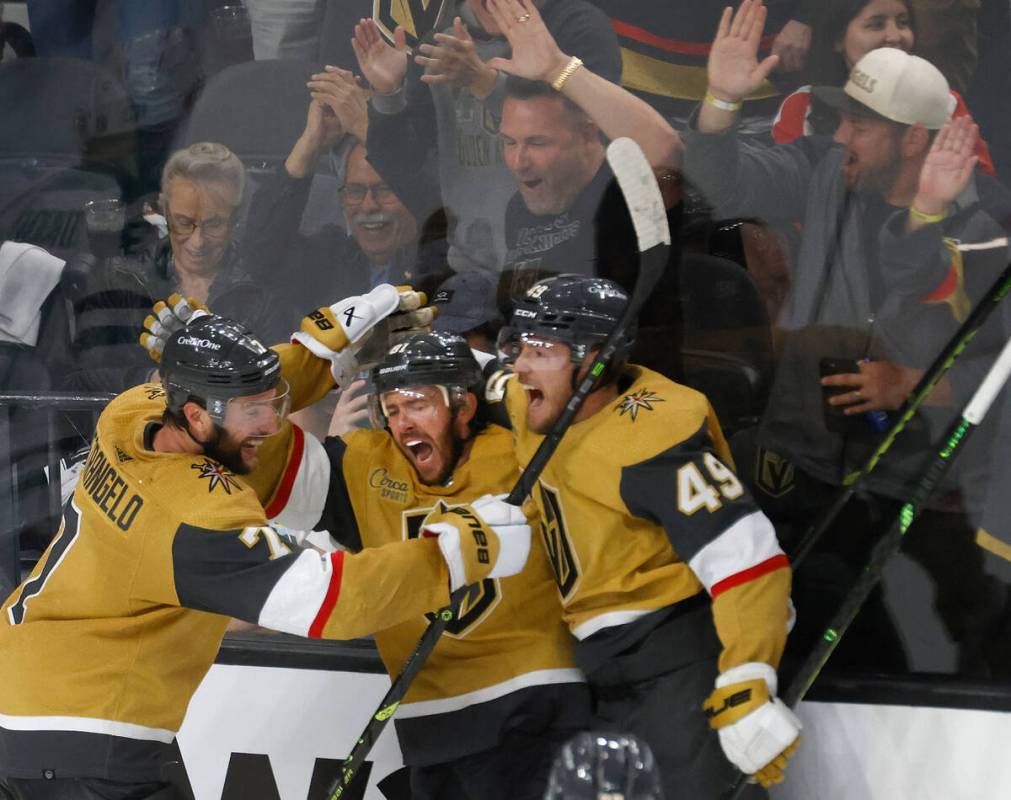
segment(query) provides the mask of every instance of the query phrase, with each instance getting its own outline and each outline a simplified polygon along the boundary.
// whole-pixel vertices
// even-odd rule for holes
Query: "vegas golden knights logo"
[[[458,617],[447,625],[445,633],[459,637],[463,637],[478,625],[497,604],[500,597],[498,582],[494,579],[486,579],[480,583],[471,586],[461,605]],[[432,509],[415,510],[404,512],[404,523],[408,539],[418,538],[422,522]],[[432,612],[425,615],[430,621],[434,621],[437,615]]]
[[[762,490],[771,497],[778,498],[788,493],[794,488],[795,476],[795,469],[793,463],[774,452],[759,447],[757,454],[757,483]]]
[[[408,46],[414,47],[433,29],[442,16],[445,22],[449,22],[454,0],[374,0],[373,9],[373,17],[383,34],[392,42],[394,30],[400,25],[406,30]],[[446,13],[442,14],[445,7]]]
[[[539,485],[544,516],[544,520],[541,524],[541,533],[563,602],[568,600],[579,578],[579,568],[565,526],[557,491],[541,483]]]

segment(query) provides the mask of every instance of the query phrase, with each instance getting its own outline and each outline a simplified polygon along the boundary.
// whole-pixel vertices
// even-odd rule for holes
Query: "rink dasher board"
[[[1011,711],[849,702],[804,702],[799,711],[805,725],[801,749],[789,768],[787,783],[772,793],[773,800],[985,800],[1011,797]],[[305,800],[318,759],[343,759],[389,685],[386,675],[370,671],[347,671],[215,663],[193,698],[178,739],[195,800],[220,800],[230,763],[235,770],[235,754],[266,756],[280,800]],[[381,737],[369,759],[373,762],[365,795],[366,800],[386,800],[375,784],[403,765],[392,728]]]

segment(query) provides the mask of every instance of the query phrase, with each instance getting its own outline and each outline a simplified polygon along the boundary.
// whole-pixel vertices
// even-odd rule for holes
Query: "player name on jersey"
[[[81,479],[84,488],[99,509],[124,532],[130,528],[143,504],[143,499],[136,493],[131,491],[126,481],[120,477],[114,466],[110,463],[101,449],[96,443],[89,454]]]

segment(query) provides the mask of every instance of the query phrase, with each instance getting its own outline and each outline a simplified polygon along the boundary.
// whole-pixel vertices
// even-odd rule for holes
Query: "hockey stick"
[[[505,501],[519,506],[525,499],[597,380],[606,368],[635,318],[665,269],[669,253],[670,235],[664,203],[653,171],[638,145],[629,138],[618,138],[607,147],[607,159],[622,192],[635,229],[640,255],[639,273],[636,284],[622,315],[602,345],[590,368],[522,473]],[[340,800],[366,757],[450,622],[471,587],[464,587],[451,594],[451,605],[440,610],[427,628],[362,733],[329,790],[328,800]]]
[[[881,579],[885,566],[901,546],[903,537],[919,515],[924,505],[950,468],[960,448],[983,420],[997,396],[1011,375],[1011,339],[1009,339],[959,418],[952,423],[942,440],[943,444],[933,457],[911,497],[900,509],[895,519],[873,549],[866,567],[797,673],[782,699],[789,707],[795,707],[807,693],[873,589]],[[737,800],[745,785],[745,776],[740,775],[727,800]]]
[[[844,507],[854,495],[858,486],[876,467],[878,463],[929,395],[968,346],[985,322],[1011,289],[1011,263],[1009,263],[921,378],[899,410],[898,418],[888,430],[875,450],[860,468],[846,476],[832,503],[813,526],[808,529],[796,547],[790,559],[794,569],[803,562],[814,546],[830,528]],[[995,249],[1008,247],[1008,240],[1003,238],[979,245],[969,245],[975,250],[989,246]]]

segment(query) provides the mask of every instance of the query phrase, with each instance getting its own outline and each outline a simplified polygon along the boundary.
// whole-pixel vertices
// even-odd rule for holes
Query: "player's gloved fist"
[[[718,676],[715,689],[706,700],[703,707],[710,726],[717,731],[723,751],[727,758],[744,773],[752,776],[765,787],[782,781],[789,757],[796,751],[802,726],[795,714],[776,696],[777,680],[775,672],[767,663],[749,662],[725,671]]]
[[[140,343],[155,362],[159,362],[166,343],[171,335],[197,318],[210,314],[209,308],[192,298],[186,298],[178,294],[171,294],[167,301],[159,301],[153,306],[152,311],[144,320],[144,329],[139,338]]]
[[[429,316],[422,307],[427,303],[425,295],[406,288],[398,288],[388,284],[381,284],[364,295],[346,298],[330,306],[322,307],[304,317],[299,331],[292,335],[292,341],[302,344],[317,357],[330,361],[333,377],[339,386],[347,385],[367,360],[358,355],[369,339],[378,339],[377,346],[379,354],[384,353],[389,346],[390,322],[383,326],[384,336],[372,336],[381,322],[393,317],[402,328],[411,328],[411,322]]]
[[[441,506],[427,516],[422,527],[422,536],[437,537],[439,546],[449,570],[451,591],[490,578],[506,577],[521,571],[528,557],[531,543],[531,529],[521,509],[503,501],[504,496],[485,495],[471,504],[449,507]]]

